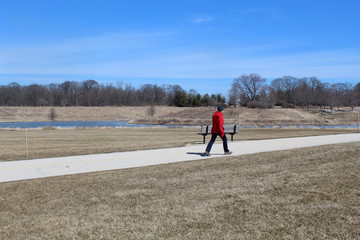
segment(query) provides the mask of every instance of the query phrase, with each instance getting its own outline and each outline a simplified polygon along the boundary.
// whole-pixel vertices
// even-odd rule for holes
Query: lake
[[[49,121],[47,122],[8,122],[0,123],[0,128],[5,128],[14,129],[18,128],[22,129],[29,128],[29,129],[34,128],[42,128],[46,127],[63,128],[78,128],[101,127],[108,127],[112,128],[119,127],[183,127],[178,125],[157,125],[135,124],[129,124],[128,121]]]
[[[19,128],[21,129],[30,128],[28,129],[35,128],[43,128],[47,127],[62,128],[78,128],[101,127],[107,127],[111,128],[120,127],[166,127],[170,128],[179,127],[184,127],[184,125],[158,125],[136,124],[131,124],[126,121],[48,121],[46,122],[8,122],[0,123],[0,128],[13,129]],[[264,126],[260,125],[261,126],[253,125],[240,125],[241,128],[273,128],[277,127],[282,128],[324,128],[328,129],[337,128],[357,128],[357,125],[275,125],[267,126],[269,125]]]

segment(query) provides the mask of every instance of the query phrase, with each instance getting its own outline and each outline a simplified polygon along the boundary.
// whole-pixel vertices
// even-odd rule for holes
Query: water
[[[108,127],[112,128],[119,127],[183,127],[179,125],[157,125],[135,124],[130,124],[126,121],[52,121],[50,122],[12,122],[0,123],[0,128],[5,128],[14,129],[18,128],[22,129],[29,128],[29,129],[34,128],[43,128],[47,127],[62,128],[77,128],[100,127]]]
[[[18,128],[21,129],[30,128],[28,129],[35,128],[43,128],[47,127],[62,128],[77,128],[100,127],[107,127],[111,128],[120,127],[169,127],[167,128],[176,127],[184,127],[184,125],[158,125],[136,124],[129,124],[128,121],[51,121],[49,122],[12,122],[0,123],[0,128],[14,129]],[[240,125],[240,128],[320,128],[324,129],[345,128],[357,128],[357,125],[258,125],[260,126],[254,125]]]

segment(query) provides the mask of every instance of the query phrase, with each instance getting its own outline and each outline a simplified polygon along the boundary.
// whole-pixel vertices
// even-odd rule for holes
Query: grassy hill
[[[140,107],[54,107],[56,116],[55,121],[114,121],[125,120],[134,123],[161,124],[176,124],[193,125],[210,124],[212,115],[216,108],[214,107],[185,108],[162,106],[156,106],[152,108],[148,106]],[[339,111],[332,113],[330,111],[298,108],[292,109],[275,108],[269,109],[252,109],[239,107],[237,108],[229,107],[224,112],[225,123],[231,124],[235,123],[243,125],[282,125],[305,124],[326,125],[349,124],[356,124],[357,120],[357,112],[351,112],[350,109],[343,109],[349,111]],[[49,121],[49,115],[51,107],[0,107],[0,122]]]

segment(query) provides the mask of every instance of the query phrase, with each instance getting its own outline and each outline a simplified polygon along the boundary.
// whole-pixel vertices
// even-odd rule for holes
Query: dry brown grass
[[[224,158],[213,158],[196,161],[98,173],[85,174],[0,184],[0,239],[360,239],[360,165],[359,161],[360,143],[336,145]]]
[[[95,129],[65,129],[59,130],[51,128],[45,128],[45,130],[28,130],[28,141],[29,159],[40,158],[79,155],[115,152],[162,148],[183,146],[187,144],[197,144],[202,143],[202,136],[197,134],[200,130],[198,127],[184,128],[115,128]],[[354,132],[353,130],[333,129],[284,129],[280,128],[270,129],[254,129],[242,128],[240,133],[234,136],[234,141],[245,140],[269,139],[273,138],[292,137],[332,134],[347,133]],[[0,130],[0,161],[9,160],[17,160],[26,159],[25,130]]]
[[[147,111],[148,107],[0,107],[0,122],[20,122],[43,121],[50,121],[49,117],[50,109],[54,109],[56,114],[56,121],[103,121],[107,120],[109,121],[126,120],[130,120],[138,118],[143,118],[147,116]]]
[[[202,139],[196,133],[196,129],[190,128],[120,128],[113,129],[109,128],[103,129],[98,129],[73,129],[51,130],[28,130],[28,138],[29,158],[39,158],[65,156],[127,151],[131,151],[143,149],[153,149],[170,147],[183,146],[190,142]],[[0,160],[13,160],[26,159],[25,135],[25,131],[19,130],[14,131],[8,130],[0,130]]]
[[[150,117],[149,110],[150,106],[142,106],[140,107],[43,107],[0,107],[0,122],[18,122],[41,121],[49,121],[49,117],[50,109],[55,109],[56,115],[55,121],[115,121],[124,120],[136,123],[161,124],[181,124],[192,125],[211,124],[211,117],[216,108],[214,107],[185,108],[162,106],[156,106],[154,115]],[[294,109],[284,109],[276,107],[271,109],[264,109],[234,108],[230,107],[224,111],[225,124],[260,125],[286,125],[309,124],[321,125],[324,124],[330,125],[343,124],[356,124],[357,118],[357,113],[351,112],[341,112],[334,114],[298,108]],[[359,108],[354,110],[360,110]]]
[[[336,145],[224,158],[213,158],[196,161],[114,171],[102,172],[7,183],[0,183],[0,239],[360,239],[360,190],[359,163],[360,143]],[[202,137],[196,134],[200,129],[194,128],[168,129],[164,128],[118,128],[120,129],[32,130],[28,131],[30,158],[46,157],[170,147],[202,142]],[[115,108],[100,108],[97,112],[74,108],[57,108],[58,120],[125,120],[121,116],[134,120],[148,119],[147,107],[137,109]],[[287,129],[243,129],[235,136],[235,140],[243,140],[345,133],[354,132],[350,130]],[[25,159],[25,131],[0,130],[0,160]],[[191,109],[157,109],[157,114],[154,118],[163,121],[177,120],[198,122],[207,121],[214,109],[204,109],[191,120]],[[0,121],[15,119],[19,121],[47,121],[48,109],[32,108],[14,113],[14,108],[0,108]],[[274,118],[270,121],[291,121],[297,117],[301,118],[298,122],[304,122],[308,113],[292,112],[290,120],[279,112],[261,112],[250,120]],[[227,122],[250,119],[249,111],[240,113],[229,109],[225,115]],[[307,122],[313,125],[319,114],[309,113],[317,117]],[[349,123],[349,117],[340,121]],[[320,116],[321,122],[326,118]]]

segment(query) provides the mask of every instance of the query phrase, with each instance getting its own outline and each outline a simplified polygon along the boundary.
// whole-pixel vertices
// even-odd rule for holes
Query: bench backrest
[[[224,129],[225,133],[238,133],[240,128],[240,125],[224,125]],[[209,134],[211,133],[212,125],[204,125],[206,126],[201,126],[201,133],[204,134]]]
[[[238,133],[239,131],[240,126],[238,125],[224,125],[224,129],[225,133]]]
[[[211,132],[211,127],[210,125],[210,129],[209,131],[209,126],[205,125],[206,126],[201,126],[201,133],[203,134],[207,134]]]

